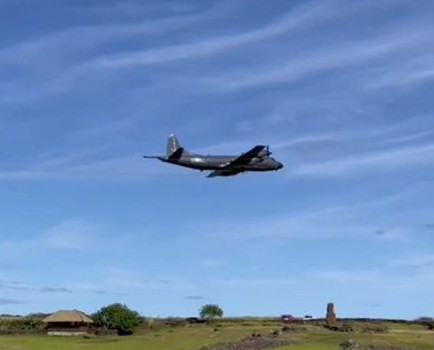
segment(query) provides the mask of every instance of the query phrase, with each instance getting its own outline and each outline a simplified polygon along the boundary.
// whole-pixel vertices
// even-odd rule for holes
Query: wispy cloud
[[[333,134],[331,133],[312,134],[314,133],[305,136],[301,135],[290,139],[278,139],[274,137],[273,144],[269,145],[271,147],[271,151],[288,149],[294,147],[318,144],[323,144],[327,142],[333,142],[340,139],[342,135],[338,133]],[[199,148],[197,151],[202,154],[232,154],[241,153],[246,151],[262,141],[264,137],[263,135],[253,138],[250,134],[249,139],[218,143]],[[345,137],[351,137],[350,133]]]
[[[64,289],[73,293],[77,293],[103,295],[111,293],[117,293],[118,291],[109,288],[105,289],[103,285],[99,282],[94,279],[92,282],[74,281],[70,281],[70,280],[61,287],[55,287],[60,289]]]
[[[205,299],[205,297],[197,295],[193,295],[189,296],[186,296],[185,299],[188,300],[201,300]]]
[[[6,281],[0,281],[0,289],[7,289],[19,291],[23,291],[30,290],[31,288],[31,287],[25,284],[17,282],[11,281],[10,282]]]
[[[67,252],[94,251],[104,246],[107,250],[108,244],[108,239],[106,236],[103,241],[99,234],[100,230],[100,226],[96,225],[92,225],[80,220],[65,220],[29,238],[12,239],[0,240],[0,252],[3,256],[12,258],[21,258],[30,254],[35,254],[35,252]]]
[[[158,281],[157,282],[164,284],[172,284],[174,281],[170,279],[160,278],[156,280]]]
[[[327,282],[336,283],[374,283],[378,281],[382,277],[383,273],[379,270],[365,271],[359,271],[355,270],[353,271],[320,271],[313,274],[313,277]]]
[[[39,287],[36,285],[25,283],[13,281],[0,281],[0,289],[6,289],[13,290],[17,292],[31,292],[38,291],[42,293],[71,293],[74,291],[73,290],[63,287]]]
[[[228,36],[209,38],[188,44],[177,45],[124,54],[120,54],[103,57],[89,63],[89,66],[97,68],[113,68],[132,67],[144,65],[157,64],[178,60],[196,58],[228,50],[234,48],[253,43],[287,33],[303,25],[315,23],[319,21],[332,18],[337,14],[331,10],[333,2],[329,1],[322,2],[309,2],[298,7],[288,14],[262,28],[239,34]]]
[[[0,180],[48,180],[52,179],[69,180],[99,180],[122,181],[128,180],[132,181],[145,181],[152,177],[164,175],[178,174],[182,173],[182,169],[175,169],[168,165],[155,162],[150,166],[151,163],[144,160],[138,152],[137,154],[117,157],[98,157],[93,156],[92,159],[83,159],[81,155],[68,155],[60,156],[47,159],[38,164],[27,164],[16,170],[6,170],[0,171]]]
[[[373,289],[388,290],[392,290],[398,292],[423,291],[430,291],[434,290],[434,274],[430,271],[421,271],[417,273],[409,274],[397,274],[389,269],[377,270],[358,270],[340,270],[318,271],[311,274],[309,278],[317,279],[324,282],[336,284],[336,283],[346,285],[353,284],[360,285],[360,287]]]
[[[190,292],[195,289],[194,285],[184,280],[173,278],[160,278],[150,277],[146,274],[136,270],[117,267],[108,267],[103,271],[102,276],[101,285],[105,285],[106,289],[115,290],[113,289],[128,291],[133,291],[168,290],[174,290]],[[166,282],[170,280],[170,284]]]
[[[272,278],[274,277],[266,278],[245,278],[241,277],[239,278],[215,279],[210,281],[209,283],[214,286],[218,286],[220,288],[231,289],[235,289],[242,288],[240,289],[251,288],[271,288],[275,289],[276,288],[292,286],[300,282],[297,278]]]
[[[180,3],[173,1],[154,3],[148,2],[144,3],[132,0],[125,1],[93,6],[87,9],[86,14],[91,13],[98,16],[103,15],[115,15],[119,16],[120,14],[129,15],[151,15],[172,13],[175,14],[179,13],[182,14],[191,12],[195,12],[198,8],[194,3]],[[73,8],[77,13],[84,14],[83,10],[79,8]]]
[[[434,255],[419,255],[413,257],[400,259],[393,262],[393,266],[399,267],[403,267],[418,268],[434,265]]]
[[[43,244],[52,249],[71,250],[87,250],[91,249],[91,242],[93,245],[96,234],[99,230],[99,228],[80,221],[66,221],[55,226],[42,233],[41,240]]]
[[[10,305],[21,304],[22,302],[22,301],[14,299],[4,298],[0,298],[0,305]]]
[[[355,154],[351,156],[338,159],[334,159],[316,163],[301,165],[291,171],[291,175],[296,176],[311,176],[315,177],[322,176],[342,176],[381,171],[399,168],[404,168],[413,165],[434,165],[434,159],[432,155],[434,151],[434,144],[426,144],[426,145],[394,149],[387,151],[374,152],[369,154]]]
[[[434,131],[422,131],[420,132],[414,133],[407,135],[399,136],[386,139],[381,143],[386,144],[395,144],[410,143],[416,141],[424,141],[429,138],[430,138],[434,135]]]
[[[374,240],[372,233],[378,231],[378,223],[371,214],[398,203],[407,197],[409,193],[405,191],[396,195],[388,196],[375,200],[344,205],[329,206],[325,208],[313,209],[297,213],[255,218],[253,221],[251,217],[225,221],[219,219],[217,224],[205,223],[201,225],[196,225],[204,235],[232,240],[273,239],[295,239],[299,240],[312,239],[338,239],[342,240],[361,239]],[[377,240],[407,243],[411,241],[399,225],[397,228],[391,226],[388,233],[378,237]]]
[[[223,259],[206,259],[201,262],[201,264],[203,267],[210,268],[219,267],[223,266],[227,264],[227,260]]]
[[[422,47],[433,39],[428,27],[414,31],[401,31],[383,34],[380,38],[376,37],[370,40],[340,43],[333,48],[327,47],[326,51],[322,48],[313,50],[308,53],[294,55],[274,64],[269,67],[257,68],[238,72],[234,72],[222,77],[206,78],[202,81],[208,82],[210,86],[219,87],[226,90],[237,90],[251,88],[265,87],[272,84],[283,83],[295,83],[314,74],[339,69],[360,65],[367,62],[384,58],[406,50],[413,46],[418,46]]]
[[[55,287],[44,287],[40,289],[40,292],[45,293],[72,293],[72,290],[68,289],[69,288]]]
[[[159,19],[142,21],[142,22],[120,24],[87,26],[78,26],[65,29],[42,37],[30,39],[11,46],[0,49],[0,63],[19,64],[29,63],[28,60],[36,55],[44,54],[45,58],[49,54],[57,57],[66,53],[84,49],[86,48],[90,49],[103,44],[128,37],[137,36],[162,34],[168,31],[178,30],[183,27],[191,25],[200,21],[210,19],[217,14],[222,15],[218,12],[214,13],[212,11],[209,15],[197,14]],[[104,7],[106,11],[116,10],[117,5]],[[131,8],[124,4],[123,9]]]
[[[368,90],[393,89],[410,87],[432,81],[434,78],[434,66],[433,62],[434,54],[433,50],[427,50],[414,57],[403,62],[402,61],[392,62],[386,67],[376,69],[375,78],[372,77],[365,80],[362,84],[363,88]]]
[[[123,42],[138,41],[142,42],[144,36],[152,37],[199,25],[203,25],[226,16],[237,8],[243,2],[222,1],[209,8],[202,6],[195,10],[186,13],[174,4],[172,14],[167,13],[159,19],[135,20],[129,17],[122,22],[115,16],[115,24],[99,25],[79,25],[62,29],[55,29],[52,33],[38,37],[33,37],[9,46],[0,47],[0,64],[15,74],[4,74],[0,79],[0,102],[13,106],[23,104],[31,105],[48,97],[58,96],[81,84],[85,80],[99,87],[110,79],[107,74],[101,75],[89,70],[89,65],[84,63],[94,60],[100,52],[118,52],[119,47],[123,47]],[[142,8],[153,7],[148,4],[121,4],[124,9],[138,7]],[[116,15],[116,8],[118,4],[103,6],[108,11],[113,11]],[[171,8],[170,3],[163,5],[157,4],[162,8]],[[92,6],[83,9],[88,14]]]

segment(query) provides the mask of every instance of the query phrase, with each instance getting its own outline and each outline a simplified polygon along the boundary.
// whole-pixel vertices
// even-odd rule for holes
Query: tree
[[[223,315],[223,311],[218,305],[214,304],[207,304],[202,306],[199,312],[200,317],[204,319],[211,319],[224,316]]]
[[[93,319],[96,325],[117,331],[119,335],[127,335],[132,334],[137,326],[141,323],[141,319],[138,313],[130,309],[127,306],[117,303],[107,306],[102,308],[93,315]]]
[[[426,316],[422,316],[418,318],[414,321],[419,322],[434,322],[434,319],[432,317]]]

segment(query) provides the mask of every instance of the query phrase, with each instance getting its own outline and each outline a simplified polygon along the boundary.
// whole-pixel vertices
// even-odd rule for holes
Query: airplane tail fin
[[[167,143],[166,156],[169,157],[174,153],[181,147],[177,138],[174,134],[173,134],[169,136]]]
[[[173,133],[172,135],[170,135],[167,142],[166,157],[169,159],[178,159],[183,155],[189,154],[188,153],[188,152],[184,150],[185,149],[181,147],[177,138]]]

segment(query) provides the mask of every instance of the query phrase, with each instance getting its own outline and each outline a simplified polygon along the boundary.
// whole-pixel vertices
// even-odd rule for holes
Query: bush
[[[96,326],[104,327],[110,330],[116,330],[119,335],[128,335],[132,334],[137,327],[141,323],[141,319],[139,315],[136,311],[130,310],[127,306],[117,303],[107,306],[102,308],[92,316]]]
[[[388,332],[388,328],[386,326],[378,325],[367,325],[362,328],[362,333],[368,333],[373,334],[386,333]]]
[[[286,325],[282,327],[281,331],[287,333],[296,333],[307,332],[307,328],[303,326],[297,325]]]

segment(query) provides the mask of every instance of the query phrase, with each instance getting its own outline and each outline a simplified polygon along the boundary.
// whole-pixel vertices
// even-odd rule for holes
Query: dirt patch
[[[292,345],[296,344],[295,340],[290,340],[283,337],[279,336],[272,335],[262,336],[258,334],[253,334],[252,336],[233,342],[213,345],[200,348],[199,350],[256,350],[269,349]]]

